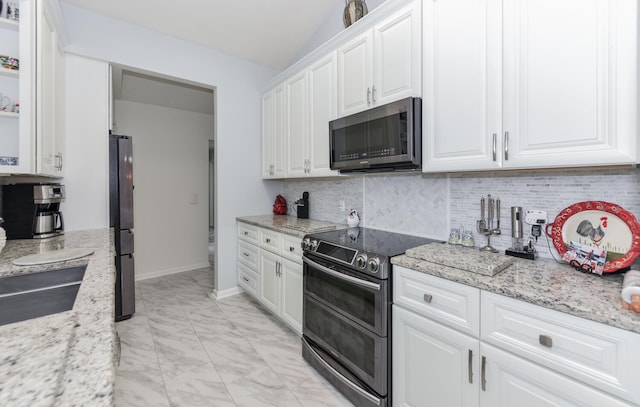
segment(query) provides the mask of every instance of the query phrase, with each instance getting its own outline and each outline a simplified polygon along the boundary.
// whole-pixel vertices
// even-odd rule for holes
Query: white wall
[[[164,107],[127,101],[116,101],[114,110],[118,133],[132,136],[134,164],[134,206],[136,278],[141,279],[208,266],[208,171],[209,167],[208,152],[209,139],[213,138],[213,115],[202,114]],[[197,199],[197,203],[191,203],[192,194]]]
[[[65,51],[191,81],[217,89],[217,138],[216,142],[217,158],[217,188],[216,255],[218,279],[217,284],[218,292],[236,287],[236,216],[270,213],[274,196],[282,190],[282,182],[263,182],[260,177],[261,171],[261,124],[260,87],[278,72],[272,69],[126,23],[62,3],[62,10],[68,29],[70,42]]]
[[[109,227],[108,176],[108,100],[109,68],[106,62],[68,54],[65,59],[66,69],[66,122],[67,130],[64,163],[66,175],[62,181],[66,189],[66,201],[60,205],[65,221],[65,229],[69,231],[104,228]]]

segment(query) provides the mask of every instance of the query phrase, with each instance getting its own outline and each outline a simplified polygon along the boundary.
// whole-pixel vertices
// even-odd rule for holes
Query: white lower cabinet
[[[394,266],[392,372],[393,405],[411,407],[453,406],[470,407],[569,407],[640,406],[637,368],[640,364],[640,335],[460,284],[401,267]],[[480,327],[479,332],[473,329],[477,317]]]
[[[302,310],[303,270],[299,238],[238,222],[238,266],[237,270],[238,278],[238,285],[255,298],[266,308],[281,319],[297,333],[302,334]]]
[[[479,379],[479,339],[461,333],[398,306],[393,305],[393,351],[392,355],[393,385],[393,405],[410,407],[429,406],[465,407],[478,405],[479,396],[477,384]]]
[[[482,342],[481,347],[482,358],[485,362],[480,395],[480,405],[495,407],[578,407],[612,407],[633,406],[604,393],[598,391],[591,387],[517,356]]]
[[[278,316],[298,333],[302,333],[302,265],[293,262],[264,249],[261,249],[260,258],[260,279],[261,283],[259,300],[265,307]]]

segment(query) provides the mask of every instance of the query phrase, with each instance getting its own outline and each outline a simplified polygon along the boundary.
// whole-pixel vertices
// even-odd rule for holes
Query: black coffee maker
[[[56,184],[15,184],[11,185],[4,185],[2,189],[3,217],[5,221],[3,226],[6,231],[7,239],[17,239],[46,238],[63,234],[64,227],[63,216],[59,209],[61,202],[65,200],[64,185]]]
[[[308,219],[309,217],[309,193],[305,191],[303,194],[302,198],[298,200],[295,202],[296,206],[297,218],[300,219]]]

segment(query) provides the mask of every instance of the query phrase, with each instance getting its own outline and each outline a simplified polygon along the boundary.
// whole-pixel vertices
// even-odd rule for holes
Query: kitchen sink
[[[87,266],[79,266],[22,275],[0,278],[0,325],[2,325],[66,311],[72,309]]]

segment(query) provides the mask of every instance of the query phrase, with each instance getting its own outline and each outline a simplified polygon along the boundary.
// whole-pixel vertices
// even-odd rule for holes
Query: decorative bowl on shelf
[[[13,57],[2,55],[0,55],[0,64],[3,68],[15,70],[19,70],[19,59]]]

